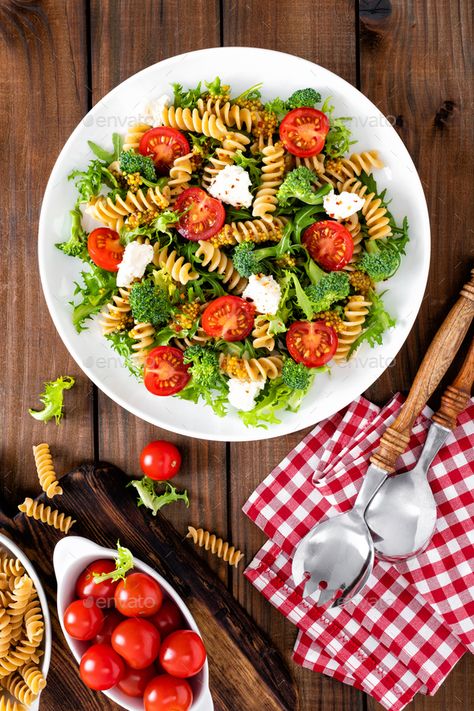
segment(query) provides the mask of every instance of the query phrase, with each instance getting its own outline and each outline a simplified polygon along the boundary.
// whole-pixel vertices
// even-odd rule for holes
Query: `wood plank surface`
[[[42,197],[50,171],[64,142],[87,110],[87,81],[86,30],[84,3],[73,0],[60,3],[49,0],[43,2],[0,2],[0,93],[1,97],[0,126],[5,179],[10,187],[4,190],[0,208],[3,248],[2,271],[3,334],[2,343],[2,476],[0,484],[0,497],[13,505],[28,491],[35,494],[38,487],[31,445],[47,440],[54,452],[58,473],[66,473],[77,460],[78,451],[85,458],[92,456],[91,384],[67,353],[51,320],[42,294],[37,264],[37,229]],[[64,374],[73,375],[77,380],[74,390],[67,393],[67,417],[58,428],[53,421],[45,425],[29,416],[28,408],[43,408],[37,398],[43,389],[43,383]],[[74,432],[75,449],[68,446],[69,437]]]

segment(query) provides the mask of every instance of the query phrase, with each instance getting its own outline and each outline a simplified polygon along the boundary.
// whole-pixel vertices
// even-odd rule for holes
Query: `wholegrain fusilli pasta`
[[[215,272],[222,277],[222,283],[225,284],[229,291],[238,294],[242,293],[247,283],[246,279],[240,276],[234,267],[231,259],[227,256],[219,248],[214,246],[209,241],[200,241],[195,257],[200,260],[203,266],[207,268],[209,272]]]
[[[41,487],[48,497],[51,498],[55,496],[62,495],[63,491],[57,479],[49,446],[46,442],[32,447],[38,476]]]
[[[201,528],[197,529],[188,525],[188,533],[186,537],[192,539],[194,544],[205,549],[220,558],[231,566],[237,568],[244,556],[242,552],[220,538]]]
[[[362,331],[371,303],[361,294],[350,296],[347,304],[344,309],[344,319],[338,335],[338,346],[334,358],[335,362],[347,361],[351,347]]]
[[[61,512],[27,497],[22,504],[18,505],[18,509],[29,517],[46,524],[66,534],[68,533],[71,527],[75,522],[71,516],[67,516]]]

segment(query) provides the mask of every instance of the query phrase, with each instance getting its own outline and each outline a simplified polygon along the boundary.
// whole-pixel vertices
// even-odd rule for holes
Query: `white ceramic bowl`
[[[104,548],[85,538],[76,536],[68,536],[59,541],[55,548],[53,560],[58,587],[57,602],[59,620],[66,640],[78,664],[80,660],[90,643],[77,641],[66,632],[63,622],[64,613],[69,604],[75,599],[75,584],[81,572],[89,565],[99,559],[116,558],[117,550]],[[197,676],[188,680],[193,690],[194,699],[190,711],[213,711],[214,707],[209,689],[209,678],[208,661]],[[166,595],[172,599],[179,607],[186,622],[186,626],[199,634],[199,630],[189,610],[181,598],[167,581],[149,566],[135,558],[135,564],[134,571],[146,573],[157,580]],[[115,689],[102,692],[113,701],[129,711],[144,711],[144,705],[141,699],[134,699]]]
[[[19,547],[6,536],[0,533],[0,553],[4,552],[8,553],[11,557],[16,558],[21,562],[26,572],[32,580],[38,595],[43,615],[45,629],[43,642],[41,647],[44,651],[40,664],[41,669],[45,678],[47,677],[51,659],[51,649],[52,639],[51,622],[47,599],[43,587],[31,562]],[[31,711],[35,711],[39,710],[40,694],[35,702],[29,707]]]
[[[393,361],[411,329],[422,301],[428,273],[430,254],[430,233],[427,209],[422,187],[415,167],[405,147],[390,123],[370,101],[351,85],[330,71],[298,57],[264,49],[228,47],[202,50],[170,58],[147,68],[122,83],[96,104],[71,135],[54,166],[44,197],[39,230],[39,264],[44,293],[52,318],[69,352],[92,381],[111,398],[137,416],[158,426],[190,436],[213,440],[236,441],[265,439],[298,430],[326,418],[351,402],[369,387]],[[72,169],[85,167],[92,156],[87,139],[111,148],[111,134],[115,131],[125,133],[127,126],[141,119],[145,100],[169,92],[171,81],[192,87],[199,81],[212,79],[217,74],[233,87],[234,95],[262,80],[264,98],[287,97],[297,88],[308,86],[316,87],[323,96],[332,95],[337,116],[353,116],[352,126],[354,137],[358,142],[352,150],[378,149],[386,167],[376,174],[378,185],[389,190],[391,210],[398,221],[406,214],[409,220],[411,240],[399,271],[387,284],[388,292],[384,298],[389,312],[397,319],[397,326],[384,336],[384,344],[371,350],[365,343],[348,365],[333,367],[331,375],[318,375],[312,391],[307,397],[298,413],[281,413],[282,422],[267,429],[245,427],[235,411],[224,418],[217,417],[210,408],[175,398],[160,398],[152,395],[128,373],[101,334],[97,324],[92,324],[87,332],[78,335],[72,326],[69,302],[81,267],[79,261],[66,256],[55,248],[55,243],[66,238],[70,221],[69,212],[75,199],[74,187],[66,178]]]

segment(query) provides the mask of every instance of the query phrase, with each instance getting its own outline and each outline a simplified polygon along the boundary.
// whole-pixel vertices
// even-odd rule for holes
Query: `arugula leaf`
[[[235,103],[245,100],[259,100],[261,97],[261,92],[260,90],[263,85],[263,82],[259,82],[243,92],[237,97],[232,101]]]
[[[44,391],[39,397],[45,408],[40,411],[32,409],[28,410],[29,414],[36,419],[47,422],[54,417],[58,426],[63,416],[63,405],[64,391],[72,388],[75,383],[75,379],[71,376],[61,376],[55,380],[44,383]]]
[[[289,274],[294,283],[294,287],[297,305],[304,314],[307,320],[311,320],[314,314],[314,309],[312,303],[310,299],[305,292],[296,274],[292,272],[285,272],[285,274]]]
[[[201,82],[199,82],[196,88],[185,90],[181,84],[177,83],[172,84],[174,95],[174,108],[187,108],[191,109],[195,107],[199,98],[201,97]]]
[[[133,352],[132,346],[137,342],[133,339],[132,339],[127,331],[120,331],[111,333],[105,335],[105,338],[110,342],[112,347],[123,360],[124,364],[131,374],[139,380],[142,380],[142,369],[133,358],[134,350]]]
[[[81,276],[83,281],[83,285],[76,282],[76,287],[74,293],[75,296],[80,295],[80,300],[77,302],[71,300],[70,304],[73,308],[73,324],[79,333],[86,328],[83,323],[93,315],[99,312],[104,305],[109,302],[112,295],[116,289],[116,275],[100,268],[93,263],[89,261],[90,271],[81,271]]]
[[[109,579],[115,582],[119,580],[124,580],[127,574],[134,566],[134,562],[133,555],[129,549],[121,546],[119,541],[117,541],[117,556],[115,559],[115,563],[116,569],[110,572],[102,574],[93,572],[93,577],[94,583],[97,584]]]
[[[100,146],[94,142],[90,140],[88,142],[89,147],[99,160],[103,161],[108,164],[110,164],[118,159],[120,155],[122,144],[123,146],[123,139],[121,135],[117,133],[112,133],[113,152],[110,152]]]
[[[363,171],[359,177],[360,182],[367,187],[367,193],[374,193],[377,198],[381,200],[381,205],[386,211],[390,227],[394,235],[401,235],[397,237],[391,237],[380,240],[380,247],[388,246],[397,250],[400,255],[405,255],[406,251],[406,246],[409,241],[409,229],[408,218],[405,216],[400,227],[397,224],[393,216],[388,207],[389,203],[386,198],[386,188],[380,193],[373,174],[368,174]],[[367,235],[367,226],[363,222],[362,227],[363,232]]]
[[[356,141],[350,141],[352,134],[346,123],[352,120],[352,117],[334,117],[333,114],[335,107],[330,102],[332,97],[328,97],[320,110],[327,115],[330,125],[329,133],[327,134],[324,149],[324,153],[328,156],[333,159],[343,156]]]
[[[294,213],[293,222],[293,228],[296,244],[301,244],[301,236],[303,231],[310,225],[317,221],[319,213],[324,213],[324,207],[321,205],[309,205],[299,209]]]
[[[216,77],[213,81],[209,82],[205,82],[205,86],[207,87],[209,95],[212,96],[221,95],[226,87],[223,86],[219,77]]]
[[[390,328],[394,327],[396,322],[385,309],[382,297],[384,292],[379,295],[373,291],[368,292],[368,298],[372,303],[368,313],[364,324],[365,328],[352,345],[349,351],[348,357],[357,350],[364,341],[368,342],[371,347],[382,344],[383,338],[383,334]]]
[[[163,482],[165,485],[165,490],[163,494],[158,494],[155,487],[156,482],[145,475],[141,480],[132,480],[126,487],[134,487],[138,493],[138,497],[137,505],[146,507],[151,510],[153,516],[156,516],[158,511],[163,507],[176,501],[182,500],[189,509],[189,500],[187,490],[181,493],[177,493],[177,489],[168,482]]]

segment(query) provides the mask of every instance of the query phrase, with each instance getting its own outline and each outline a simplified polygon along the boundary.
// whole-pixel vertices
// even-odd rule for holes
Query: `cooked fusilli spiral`
[[[200,260],[203,266],[207,268],[209,272],[215,272],[222,276],[222,283],[226,285],[228,290],[240,294],[245,288],[248,282],[245,278],[240,276],[233,264],[231,258],[224,254],[219,248],[214,246],[209,241],[199,241],[199,246],[195,254],[196,258]]]
[[[170,200],[172,204],[180,194],[189,187],[189,184],[193,170],[192,161],[193,154],[192,152],[182,156],[178,156],[174,161],[170,169],[170,178],[168,182],[168,186],[170,190]]]
[[[11,640],[16,641],[21,635],[25,613],[33,591],[33,583],[30,577],[26,573],[24,576],[15,579],[15,584],[12,593],[12,599],[8,606],[8,613],[10,617],[11,627]]]
[[[338,346],[334,358],[334,362],[341,362],[347,359],[351,346],[363,330],[365,319],[368,313],[371,302],[367,300],[361,295],[354,295],[349,297],[348,302],[344,308],[344,320],[338,334]]]
[[[22,704],[7,698],[2,694],[0,697],[0,711],[26,711],[26,707]]]
[[[46,494],[48,498],[63,494],[63,490],[58,482],[49,446],[46,442],[33,447],[34,457],[38,476],[41,487]]]
[[[125,200],[118,195],[114,201],[109,197],[105,195],[94,198],[90,203],[92,216],[100,222],[117,231],[122,227],[126,219],[132,215],[142,213],[148,211],[153,214],[165,209],[169,205],[170,191],[166,185],[162,191],[158,185],[155,189],[150,187],[145,193],[141,188],[136,192],[128,191]]]
[[[133,359],[139,364],[143,363],[154,342],[155,329],[151,323],[136,323],[133,329],[129,333],[130,337],[137,341],[131,347],[133,351]]]
[[[181,338],[178,333],[173,340],[173,345],[179,349],[184,350],[188,347],[192,345],[202,345],[208,342],[213,338],[207,334],[201,326],[198,326],[197,330],[193,336],[186,336]]]
[[[244,556],[242,552],[215,535],[201,528],[197,529],[188,525],[188,533],[186,537],[192,539],[195,545],[202,547],[209,551],[226,562],[231,566],[237,568],[240,562]]]
[[[270,324],[267,315],[260,314],[256,316],[252,333],[253,339],[253,347],[257,349],[260,348],[265,348],[271,352],[275,346],[275,340],[273,336],[268,333]]]
[[[193,270],[192,265],[182,256],[178,256],[176,250],[169,251],[169,246],[162,247],[157,243],[154,244],[154,256],[153,261],[154,265],[163,268],[176,281],[184,285],[191,281],[199,278],[199,274]]]
[[[112,301],[108,303],[100,313],[99,323],[104,334],[108,334],[123,330],[126,328],[130,318],[131,309],[129,301],[130,288],[124,288],[122,287],[118,289],[118,293],[112,296]]]
[[[232,104],[228,101],[224,102],[220,100],[214,101],[210,99],[206,101],[200,98],[197,102],[197,107],[201,115],[207,113],[216,115],[226,127],[235,127],[239,130],[243,129],[250,133],[254,122],[254,118],[252,112],[247,108],[243,108],[236,104]]]
[[[18,672],[15,672],[2,680],[1,684],[7,691],[21,703],[29,706],[36,700],[36,696],[25,682]]]
[[[67,516],[59,511],[27,497],[23,503],[18,506],[19,510],[27,515],[27,516],[46,524],[66,534],[67,534],[72,526],[75,522],[71,516]]]
[[[358,215],[358,213],[355,213],[346,220],[341,221],[344,226],[351,234],[354,246],[353,254],[349,264],[343,268],[347,271],[353,271],[355,268],[355,263],[357,260],[362,248],[362,244],[363,235]]]
[[[210,158],[204,169],[202,177],[202,184],[207,189],[220,171],[233,163],[236,152],[240,150],[243,152],[251,139],[240,133],[227,133],[223,139],[221,146],[216,148],[215,152]]]
[[[44,633],[44,625],[41,607],[39,602],[35,594],[34,598],[29,601],[24,612],[24,622],[28,641],[32,643],[41,641]]]
[[[268,145],[262,149],[262,160],[263,164],[261,176],[261,183],[257,190],[253,203],[252,216],[263,219],[266,221],[271,221],[273,212],[277,209],[278,202],[276,196],[277,191],[283,180],[285,167],[284,158],[285,152],[282,143],[279,142],[274,145]]]
[[[280,376],[282,371],[283,361],[280,356],[268,356],[257,358],[239,358],[235,356],[229,356],[221,353],[219,362],[221,370],[232,377],[237,377],[244,380],[255,381],[262,381],[268,379],[272,380]]]
[[[355,193],[364,199],[364,204],[361,211],[367,225],[369,239],[379,239],[391,236],[392,232],[387,214],[387,210],[383,205],[382,200],[374,193],[367,193],[367,187],[358,180],[356,176],[338,184],[338,188],[340,192],[345,191]]]
[[[186,131],[190,131],[203,134],[221,141],[227,130],[221,119],[207,110],[201,115],[197,107],[192,110],[188,108],[177,108],[170,106],[163,109],[162,119],[164,125]]]
[[[373,170],[382,168],[384,165],[380,158],[377,150],[371,150],[353,154],[348,158],[341,159],[344,169],[343,174],[347,177],[359,176],[362,171],[369,175]]]
[[[314,156],[301,158],[299,157],[295,157],[295,161],[296,167],[304,166],[316,173],[320,176],[325,172],[324,163],[325,157],[322,153]]]
[[[152,126],[148,124],[143,123],[139,123],[134,125],[130,126],[125,137],[123,146],[123,150],[126,151],[133,149],[138,151],[139,144],[141,139],[146,132],[152,128]]]
[[[33,663],[28,663],[19,669],[19,672],[28,686],[35,695],[38,695],[42,689],[46,688],[46,680],[41,670]]]
[[[261,219],[237,221],[224,226],[223,230],[208,241],[217,246],[234,245],[246,241],[251,241],[256,243],[268,241],[278,242],[281,238],[283,230],[288,221],[285,217],[273,217],[272,220],[266,221]]]

